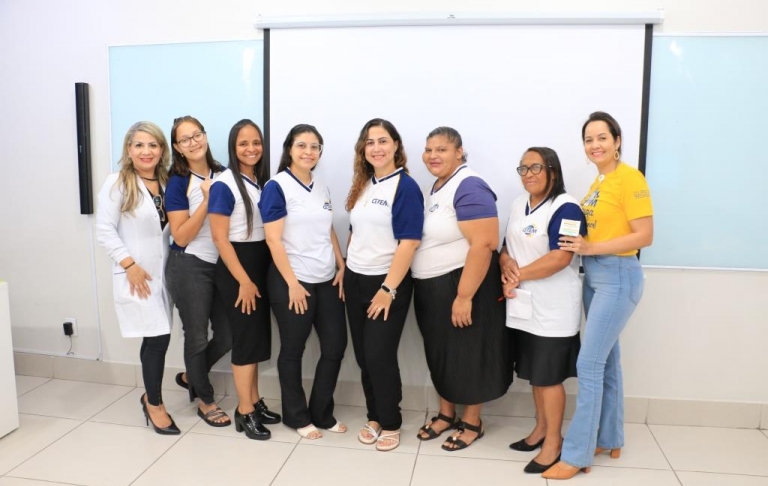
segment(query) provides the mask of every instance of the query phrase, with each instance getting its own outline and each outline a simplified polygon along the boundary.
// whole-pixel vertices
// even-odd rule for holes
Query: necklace
[[[141,176],[140,176],[142,179],[147,181],[154,182],[158,181],[158,178],[149,178]]]

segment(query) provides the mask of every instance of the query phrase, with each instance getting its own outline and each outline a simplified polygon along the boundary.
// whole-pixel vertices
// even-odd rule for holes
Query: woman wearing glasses
[[[229,425],[232,421],[214,402],[214,391],[208,375],[213,365],[231,349],[231,336],[222,301],[215,293],[214,276],[218,252],[212,238],[208,218],[209,190],[213,180],[223,169],[212,155],[203,125],[194,117],[186,116],[176,119],[171,130],[172,156],[171,174],[166,191],[166,208],[173,240],[166,269],[168,289],[179,312],[184,332],[184,357],[187,373],[177,373],[176,383],[189,390],[190,401],[200,397],[198,415],[209,425],[216,427]],[[209,320],[213,331],[213,337],[209,342]]]
[[[466,448],[485,435],[480,415],[483,403],[505,395],[512,379],[504,312],[497,250],[499,237],[496,196],[486,182],[467,165],[461,136],[454,128],[438,127],[428,135],[422,159],[430,173],[437,178],[427,201],[422,242],[415,255],[412,267],[414,282],[414,305],[418,324],[423,336],[427,362],[435,388],[440,398],[440,413],[420,429],[418,439],[433,440],[452,427],[459,429],[442,444],[443,450],[454,451]],[[465,404],[461,420],[456,420],[456,404]]]
[[[594,455],[609,451],[612,458],[618,458],[624,441],[623,420],[623,391],[619,337],[640,300],[644,289],[644,276],[637,255],[638,249],[651,245],[653,237],[653,212],[649,188],[642,173],[621,161],[622,136],[620,126],[612,116],[603,112],[593,112],[581,128],[585,153],[598,170],[598,175],[581,203],[587,222],[588,236],[565,236],[560,239],[560,249],[582,255],[584,269],[583,298],[587,321],[577,364],[579,387],[575,412],[562,448],[561,460],[542,475],[548,479],[570,479],[580,471],[589,472]]]
[[[291,129],[283,144],[283,151],[277,173],[266,185],[259,205],[267,240],[275,263],[269,268],[268,284],[272,308],[279,328],[281,348],[278,360],[278,369],[281,388],[284,423],[293,428],[304,438],[317,439],[322,436],[317,427],[334,432],[346,432],[346,426],[335,419],[333,395],[347,342],[342,283],[345,265],[333,225],[333,213],[328,187],[314,178],[312,172],[321,157],[323,138],[314,126],[302,124]],[[311,393],[308,404],[302,385],[302,358],[306,343],[313,325],[319,338],[321,355],[317,364]]]
[[[389,451],[399,446],[402,420],[399,404],[402,398],[402,386],[397,354],[401,336],[411,300],[413,284],[409,267],[422,236],[424,213],[423,195],[418,185],[409,175],[406,166],[407,160],[400,135],[389,121],[374,118],[364,125],[355,146],[354,177],[346,205],[350,213],[351,230],[344,281],[347,314],[356,358],[360,367],[368,420],[358,434],[358,440],[366,444],[375,444],[378,451]]]
[[[561,431],[566,397],[563,380],[576,376],[576,361],[580,347],[579,330],[581,315],[581,283],[579,277],[579,258],[574,258],[573,253],[561,250],[557,242],[561,234],[586,234],[586,223],[578,202],[566,193],[560,161],[554,150],[544,147],[531,147],[524,153],[517,170],[527,194],[521,195],[512,204],[500,258],[504,295],[507,299],[507,326],[514,329],[515,369],[518,377],[530,381],[536,411],[536,426],[528,436],[509,445],[515,451],[533,451],[540,447],[542,451],[523,469],[527,473],[542,473],[560,459]]]
[[[160,434],[173,435],[181,433],[163,405],[161,388],[166,352],[170,341],[171,317],[171,301],[165,286],[164,269],[168,253],[169,235],[164,204],[164,186],[168,179],[169,152],[165,136],[157,125],[149,122],[138,122],[129,128],[124,139],[119,172],[108,177],[99,194],[99,205],[96,224],[98,242],[107,252],[113,263],[113,292],[117,317],[123,337],[142,337],[140,356],[146,393],[141,396],[141,404],[147,423],[151,422],[155,431]]]
[[[256,209],[261,193],[261,187],[268,177],[268,168],[262,163],[263,145],[262,131],[253,121],[245,119],[236,123],[230,131],[228,142],[229,162],[228,169],[221,174],[211,186],[208,210],[213,239],[220,256],[216,266],[215,283],[225,308],[232,335],[232,348],[231,363],[236,391],[239,401],[234,416],[237,432],[244,432],[249,439],[264,440],[271,438],[271,432],[263,425],[279,423],[281,417],[268,410],[258,392],[258,363],[271,359],[271,322],[266,288],[266,272],[271,260],[264,238],[263,224]]]

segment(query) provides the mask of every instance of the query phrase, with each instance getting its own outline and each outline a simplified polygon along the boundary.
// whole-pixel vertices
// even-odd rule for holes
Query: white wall
[[[0,167],[3,183],[0,192],[0,277],[10,283],[14,349],[51,354],[64,354],[70,345],[60,329],[64,317],[77,317],[80,336],[75,339],[74,353],[81,357],[98,357],[100,341],[104,361],[137,363],[138,341],[120,339],[112,304],[108,262],[100,248],[93,249],[92,218],[79,215],[73,84],[82,81],[90,83],[94,187],[97,191],[110,169],[108,75],[108,45],[251,39],[261,35],[251,27],[255,14],[321,14],[436,10],[428,0],[359,1],[249,0],[162,2],[143,0],[69,0],[0,0]],[[768,338],[768,328],[764,324],[768,305],[760,290],[768,288],[768,273],[721,272],[648,269],[645,298],[623,338],[626,393],[634,396],[691,399],[768,402],[768,387],[764,387],[768,355],[760,352]],[[706,5],[697,0],[594,0],[577,2],[580,11],[631,11],[665,9],[665,22],[656,32],[768,32],[768,4],[761,0],[708,1]],[[488,11],[575,10],[573,0],[511,2],[482,0],[447,0],[439,3],[439,11]],[[401,354],[414,357],[414,364],[403,363],[405,384],[419,385],[427,382],[418,333],[413,327],[405,333]],[[177,328],[168,361],[169,366],[183,366]],[[350,349],[342,375],[345,380],[357,379]],[[137,64],[136,75],[153,76]]]

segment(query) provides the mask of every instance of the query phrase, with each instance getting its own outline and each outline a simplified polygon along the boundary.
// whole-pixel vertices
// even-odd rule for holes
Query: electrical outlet
[[[72,337],[74,337],[78,336],[78,333],[77,318],[69,317],[63,319],[63,323],[68,323],[66,322],[72,323],[73,332]]]

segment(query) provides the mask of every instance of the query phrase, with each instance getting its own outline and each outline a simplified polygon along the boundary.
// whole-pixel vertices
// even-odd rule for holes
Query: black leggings
[[[148,403],[154,406],[158,406],[162,404],[162,395],[161,390],[166,354],[170,341],[170,334],[148,337],[144,337],[142,343],[140,350],[140,358],[142,365],[142,372]]]

